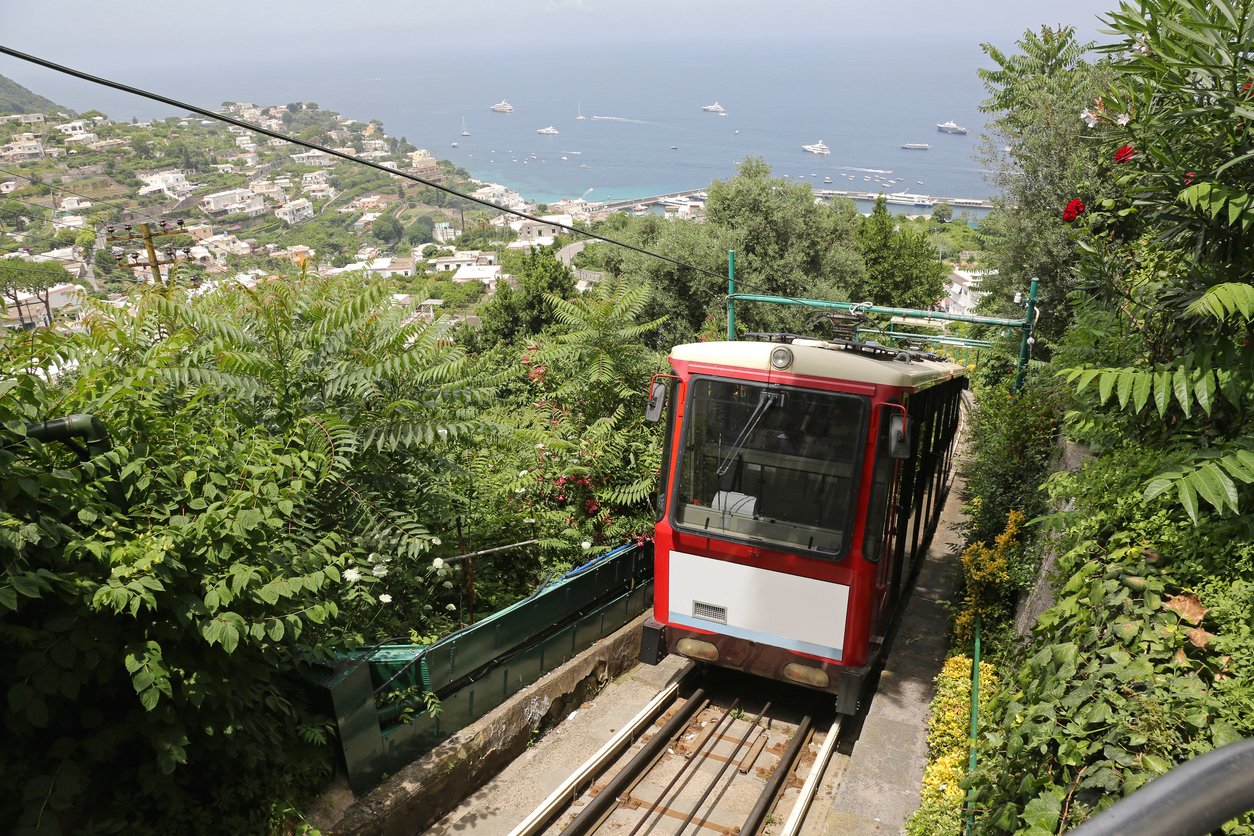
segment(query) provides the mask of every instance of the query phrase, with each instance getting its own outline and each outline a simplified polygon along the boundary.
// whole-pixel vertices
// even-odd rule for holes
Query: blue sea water
[[[381,119],[387,131],[463,167],[479,179],[505,184],[540,202],[580,196],[593,200],[622,199],[696,188],[733,176],[740,159],[762,157],[777,175],[835,189],[867,190],[908,191],[945,197],[986,198],[991,190],[973,156],[985,119],[978,106],[986,94],[976,72],[986,61],[975,36],[968,42],[903,41],[887,31],[881,40],[833,34],[829,37],[799,37],[796,43],[626,45],[537,51],[480,45],[428,44],[416,55],[381,52],[368,59],[254,56],[127,82],[209,108],[231,99],[262,104],[310,101],[360,120]],[[6,62],[0,71],[77,110],[97,107],[115,118],[170,116],[169,108],[76,80]],[[966,136],[939,133],[935,125],[950,119],[971,129]],[[800,146],[823,140],[831,149],[830,157],[808,154]],[[516,107],[513,113],[492,113],[489,106],[504,99]],[[725,117],[701,111],[716,100],[728,111]],[[929,143],[927,151],[901,150],[902,143]],[[560,131],[555,137],[536,134],[550,124]]]

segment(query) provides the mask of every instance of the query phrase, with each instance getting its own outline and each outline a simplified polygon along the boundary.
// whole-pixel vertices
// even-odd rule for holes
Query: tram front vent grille
[[[706,603],[697,601],[693,601],[693,617],[722,624],[727,624],[727,611],[726,607]]]

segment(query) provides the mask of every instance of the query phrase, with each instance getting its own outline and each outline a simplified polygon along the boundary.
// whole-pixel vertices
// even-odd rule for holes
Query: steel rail
[[[691,810],[676,832],[676,836],[680,836],[722,778],[723,773],[733,764],[738,753],[748,740],[750,736],[757,728],[762,718],[772,705],[768,701],[750,724],[741,738],[700,797],[693,805]],[[709,812],[712,813],[714,804]],[[734,772],[731,779],[734,780]]]
[[[664,689],[613,737],[589,758],[556,789],[529,815],[510,832],[509,836],[531,836],[541,831],[556,814],[559,808],[572,801],[579,787],[592,775],[601,770],[645,727],[652,722],[676,698],[681,684],[677,681]],[[690,699],[690,704],[694,705],[704,697],[703,691],[699,690]]]
[[[667,722],[632,759],[588,804],[561,832],[561,836],[572,836],[589,832],[596,827],[626,786],[664,751],[670,741],[705,702],[705,689],[699,689],[691,695],[686,704],[671,717]]]
[[[679,793],[683,790],[694,775],[701,761],[711,754],[718,741],[720,729],[724,721],[728,719],[739,703],[739,697],[723,710],[723,713],[713,726],[709,727],[709,733],[698,738],[697,745],[690,758],[685,759],[676,773],[662,790],[627,836],[635,836],[654,814],[674,787],[675,792],[671,799],[677,798]],[[650,833],[660,819],[661,815],[644,833]],[[708,753],[702,755],[702,750],[708,742],[710,747]],[[684,782],[676,789],[675,784],[683,776]],[[668,809],[669,805],[663,807],[663,813]],[[689,771],[690,764],[694,769]]]
[[[796,836],[803,822],[821,777],[830,759],[841,725],[842,715],[837,714],[828,731],[822,747],[802,788],[798,799],[778,836]]]
[[[770,809],[792,772],[792,768],[803,746],[811,736],[812,717],[806,714],[785,750],[758,800],[741,827],[740,832],[744,836],[752,836],[758,832]]]

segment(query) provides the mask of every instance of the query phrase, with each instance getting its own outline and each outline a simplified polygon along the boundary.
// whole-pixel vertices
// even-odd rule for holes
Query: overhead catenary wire
[[[301,139],[157,93],[109,79],[38,57],[0,44],[0,53],[64,74],[99,85],[168,105],[175,108],[240,127],[250,131],[371,168],[424,185],[463,199],[510,215],[563,229],[574,234],[597,240],[667,262],[679,267],[722,279],[723,275],[650,250],[569,225],[544,219],[534,215],[498,205],[404,171],[369,160],[362,159],[327,146]]]

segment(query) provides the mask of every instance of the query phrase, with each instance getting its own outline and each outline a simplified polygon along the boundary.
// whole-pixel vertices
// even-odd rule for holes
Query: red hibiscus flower
[[[1086,206],[1080,199],[1073,199],[1067,203],[1062,216],[1064,221],[1068,223],[1072,222],[1078,217],[1086,211]]]
[[[1185,186],[1191,185],[1195,178],[1195,172],[1189,171],[1185,173],[1183,182]]]
[[[1136,155],[1136,150],[1130,145],[1125,144],[1118,149],[1114,154],[1114,161],[1119,164],[1126,163]]]

